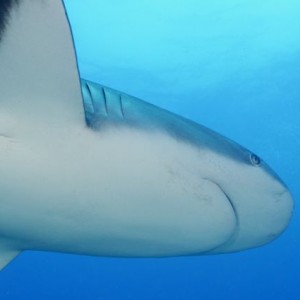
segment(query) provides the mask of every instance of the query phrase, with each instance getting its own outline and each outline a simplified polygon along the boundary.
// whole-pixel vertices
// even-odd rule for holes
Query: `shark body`
[[[39,250],[105,256],[140,257],[154,257],[227,253],[259,246],[274,240],[287,226],[293,210],[293,201],[287,187],[265,162],[252,152],[203,126],[113,89],[79,78],[73,41],[63,3],[59,0],[0,0],[0,242],[0,270],[23,250]]]

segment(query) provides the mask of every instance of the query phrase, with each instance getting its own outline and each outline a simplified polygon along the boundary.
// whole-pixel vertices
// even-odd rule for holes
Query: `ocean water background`
[[[300,300],[300,240],[299,236],[300,214],[298,208],[300,194],[300,2],[296,0],[237,1],[195,0],[112,0],[108,1],[92,0],[65,0],[75,39],[81,76],[136,96],[203,124],[231,138],[262,156],[280,175],[290,188],[297,206],[290,227],[278,240],[264,247],[234,254],[163,259],[123,259],[91,257],[37,252],[24,252],[0,274],[0,299],[198,299],[273,299]]]

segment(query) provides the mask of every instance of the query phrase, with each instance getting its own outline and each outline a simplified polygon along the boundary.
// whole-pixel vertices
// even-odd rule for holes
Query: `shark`
[[[274,171],[259,156],[229,139],[199,124],[127,94],[80,77],[71,29],[64,4],[61,0],[0,0],[0,270],[6,266],[24,250],[49,251],[87,255],[123,257],[160,257],[219,254],[235,252],[264,245],[274,240],[286,229],[291,218],[294,204],[288,188]]]

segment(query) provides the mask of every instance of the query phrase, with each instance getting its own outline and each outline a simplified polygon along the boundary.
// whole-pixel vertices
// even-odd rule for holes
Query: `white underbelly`
[[[117,132],[113,130],[98,135],[94,133],[85,137],[84,142],[75,142],[76,136],[71,138],[69,142],[70,147],[62,148],[58,145],[36,148],[32,145],[17,149],[20,153],[7,173],[1,185],[0,220],[0,234],[18,249],[46,250],[108,256],[159,256],[196,254],[205,252],[224,244],[235,232],[237,220],[230,202],[219,187],[205,178],[207,171],[200,165],[206,157],[189,145],[175,140],[165,135],[128,130]],[[13,171],[19,163],[18,173]],[[199,164],[199,168],[195,168],[195,163]]]

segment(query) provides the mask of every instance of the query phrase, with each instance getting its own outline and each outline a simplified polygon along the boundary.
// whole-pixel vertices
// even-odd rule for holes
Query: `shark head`
[[[181,169],[177,169],[174,174],[181,173],[185,187],[191,190],[185,195],[186,199],[197,197],[201,199],[206,198],[205,188],[211,183],[220,192],[219,197],[230,204],[235,218],[235,225],[230,229],[231,233],[227,237],[226,241],[207,251],[206,253],[222,253],[236,251],[260,246],[271,241],[280,235],[288,225],[293,209],[293,200],[286,185],[264,160],[254,153],[233,141],[201,125],[169,112],[133,97],[88,81],[81,80],[87,120],[88,124],[97,131],[101,131],[105,123],[138,128],[147,132],[162,132],[178,143],[173,148],[180,149],[183,144],[184,146],[179,157],[174,158],[173,161],[185,161],[186,165],[182,164]],[[104,112],[107,104],[122,112],[122,117],[111,116]],[[214,226],[216,232],[222,222],[216,221]],[[171,156],[174,151],[166,147],[165,151]],[[217,197],[211,187],[211,197]],[[200,212],[199,218],[203,218],[204,212]]]
[[[212,253],[220,253],[238,251],[263,245],[277,238],[286,228],[290,220],[293,210],[293,202],[292,197],[286,185],[276,173],[257,155],[227,139],[227,147],[222,147],[221,149],[231,148],[231,152],[225,151],[222,156],[216,155],[214,163],[216,167],[210,169],[214,171],[209,175],[209,179],[219,186],[226,196],[232,205],[237,219],[237,224],[235,232],[229,240],[221,246],[213,250]]]

